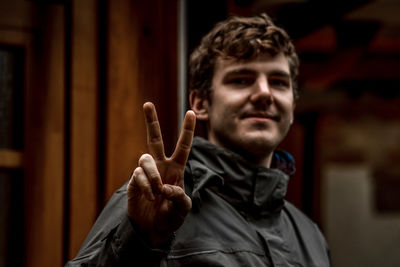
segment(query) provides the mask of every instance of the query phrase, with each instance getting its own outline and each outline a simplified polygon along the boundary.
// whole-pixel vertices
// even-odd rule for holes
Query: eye
[[[233,86],[242,87],[249,86],[254,83],[254,79],[253,77],[245,76],[241,76],[237,77],[232,77],[226,80],[225,79],[225,83]]]
[[[269,82],[271,86],[277,87],[280,88],[289,88],[290,86],[290,81],[286,79],[282,78],[271,78]]]

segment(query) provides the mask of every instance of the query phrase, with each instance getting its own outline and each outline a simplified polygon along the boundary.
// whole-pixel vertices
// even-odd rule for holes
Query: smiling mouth
[[[276,115],[271,114],[267,113],[246,113],[240,118],[245,119],[250,119],[264,121],[270,120],[277,121],[279,120],[279,117]]]

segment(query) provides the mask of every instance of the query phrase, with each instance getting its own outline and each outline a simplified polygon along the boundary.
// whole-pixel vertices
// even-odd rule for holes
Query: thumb
[[[186,216],[189,211],[190,211],[192,204],[192,203],[191,199],[187,196],[182,188],[178,186],[168,184],[164,184],[162,188],[162,192],[161,192],[165,198],[173,202],[173,207],[178,214],[185,216]]]

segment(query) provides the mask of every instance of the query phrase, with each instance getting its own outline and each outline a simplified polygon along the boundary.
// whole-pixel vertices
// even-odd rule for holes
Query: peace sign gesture
[[[191,208],[191,199],[184,193],[184,172],[186,163],[192,143],[194,132],[196,117],[193,111],[188,111],[185,116],[181,132],[174,152],[170,158],[165,156],[163,141],[155,107],[152,103],[148,102],[143,105],[147,132],[147,141],[149,154],[144,154],[140,157],[138,165],[133,174],[128,185],[127,190],[128,203],[127,208],[127,214],[139,227],[152,244],[155,246],[167,240],[172,234],[176,230],[180,227]]]

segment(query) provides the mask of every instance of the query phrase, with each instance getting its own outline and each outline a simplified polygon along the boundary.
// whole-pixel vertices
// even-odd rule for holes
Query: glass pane
[[[24,108],[23,91],[24,69],[24,49],[20,47],[0,46],[0,148],[23,150],[23,127],[24,123],[23,118]]]

